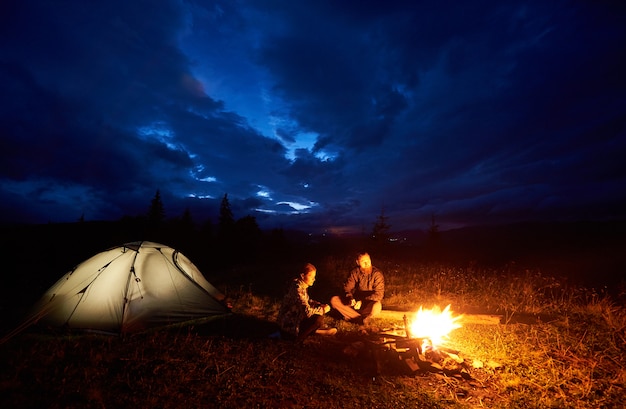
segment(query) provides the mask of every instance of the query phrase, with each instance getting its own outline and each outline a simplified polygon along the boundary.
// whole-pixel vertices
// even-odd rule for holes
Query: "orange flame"
[[[429,338],[433,348],[437,345],[441,345],[451,331],[463,326],[458,322],[463,316],[453,316],[450,310],[450,304],[442,312],[438,305],[429,310],[420,307],[411,323],[410,331],[412,337],[421,338]]]

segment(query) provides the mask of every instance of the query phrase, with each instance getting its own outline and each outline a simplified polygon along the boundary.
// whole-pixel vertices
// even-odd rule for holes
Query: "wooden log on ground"
[[[462,318],[458,321],[462,324],[471,324],[494,325],[500,324],[503,317],[499,315],[481,314],[462,314]],[[377,317],[383,319],[403,322],[403,317],[406,315],[409,320],[415,315],[416,311],[407,311],[385,310],[383,309]]]

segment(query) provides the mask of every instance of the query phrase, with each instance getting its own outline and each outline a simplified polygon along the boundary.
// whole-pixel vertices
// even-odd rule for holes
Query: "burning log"
[[[443,339],[450,332],[462,325],[458,322],[462,316],[453,316],[448,305],[443,311],[436,307],[431,310],[420,309],[410,320],[406,312],[402,314],[403,330],[392,329],[371,335],[367,343],[362,345],[366,346],[374,360],[377,374],[381,372],[385,365],[396,365],[400,362],[400,366],[405,372],[414,373],[419,371],[443,373],[449,376],[456,376],[466,379],[471,379],[469,372],[470,366],[458,352],[442,346]]]
[[[458,375],[466,379],[470,379],[469,372],[470,365],[459,355],[459,351],[441,347],[435,349],[429,346],[429,340],[420,338],[407,339],[403,337],[394,339],[385,336],[370,336],[369,341],[355,343],[349,348],[355,358],[359,352],[367,352],[372,359],[375,367],[376,374],[380,374],[386,370],[396,370],[403,373],[410,374],[421,372],[443,373],[449,376],[454,376]]]

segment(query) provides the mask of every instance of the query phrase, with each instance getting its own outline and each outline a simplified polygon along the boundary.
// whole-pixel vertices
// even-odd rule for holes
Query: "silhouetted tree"
[[[224,193],[220,206],[218,221],[218,238],[222,240],[231,240],[234,232],[235,219],[228,199],[228,195]]]
[[[255,217],[253,216],[249,215],[244,217],[237,220],[235,224],[238,236],[239,235],[252,236],[256,236],[260,234],[261,230],[259,227]]]
[[[387,242],[389,238],[389,231],[391,227],[388,223],[388,217],[384,213],[384,208],[382,208],[381,212],[376,221],[373,227],[372,233],[372,237],[375,241],[380,242]]]
[[[157,226],[163,223],[165,219],[165,213],[161,197],[160,190],[157,189],[154,197],[151,201],[151,204],[147,215],[149,224],[153,226]]]

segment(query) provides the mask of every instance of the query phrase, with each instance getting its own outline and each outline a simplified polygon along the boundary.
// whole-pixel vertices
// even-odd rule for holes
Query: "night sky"
[[[235,218],[253,215],[262,228],[279,227],[341,232],[370,229],[382,211],[393,230],[429,227],[433,216],[440,228],[533,221],[626,220],[626,4],[622,1],[452,1],[137,0],[7,0],[0,7],[0,222],[40,223],[109,220],[146,214],[158,188],[168,218],[179,217],[188,208],[196,221],[217,220],[217,208],[227,193]]]

